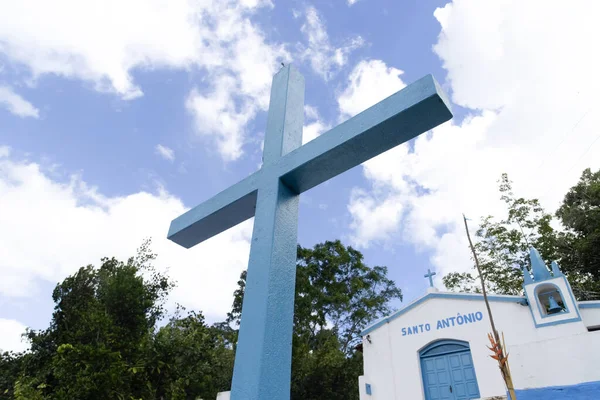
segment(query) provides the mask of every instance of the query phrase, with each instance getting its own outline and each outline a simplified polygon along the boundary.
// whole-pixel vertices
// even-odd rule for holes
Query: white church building
[[[478,294],[440,292],[431,286],[426,294],[393,314],[374,323],[362,332],[364,364],[364,375],[359,378],[360,400],[441,400],[484,399],[506,396],[506,389],[496,360],[492,359],[487,334],[492,331],[483,296]],[[497,330],[503,332],[509,355],[508,359],[518,400],[543,399],[600,399],[600,301],[576,301],[571,286],[555,262],[549,270],[536,250],[531,249],[532,273],[524,269],[524,296],[489,295],[488,298]]]

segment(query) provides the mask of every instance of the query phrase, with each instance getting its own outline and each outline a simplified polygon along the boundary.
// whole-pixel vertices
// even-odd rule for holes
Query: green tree
[[[206,325],[204,317],[201,313],[191,312],[186,317],[181,318],[177,315],[171,318],[168,324],[160,329],[156,336],[154,345],[155,367],[151,380],[157,387],[156,398],[177,400],[182,399],[195,399],[199,398],[210,399],[216,398],[218,392],[228,390],[231,382],[234,356],[233,349],[227,344],[220,326],[210,327]]]
[[[547,263],[557,258],[557,235],[551,225],[552,215],[548,213],[542,208],[537,199],[516,198],[512,190],[512,183],[508,178],[507,174],[503,174],[499,183],[501,198],[506,204],[508,211],[507,218],[497,221],[492,215],[482,218],[479,229],[475,233],[476,238],[474,246],[479,258],[480,266],[486,280],[486,289],[490,292],[495,293],[517,295],[522,294],[523,268],[529,269],[529,246],[535,246]],[[478,276],[471,273],[458,273],[454,272],[443,277],[443,283],[449,290],[468,292],[479,292]]]
[[[27,393],[38,389],[45,399],[128,399],[153,398],[154,389],[148,379],[153,369],[148,356],[152,348],[153,333],[156,323],[164,314],[164,301],[173,284],[165,276],[154,269],[151,263],[155,256],[150,250],[150,242],[146,241],[139,250],[137,256],[124,263],[112,258],[103,258],[101,267],[97,269],[92,266],[83,267],[56,286],[53,292],[55,307],[50,327],[42,331],[29,331],[28,336],[31,342],[31,351],[23,357],[20,377],[14,392]]]
[[[393,311],[390,304],[393,299],[402,299],[402,293],[387,276],[387,268],[378,266],[372,268],[364,264],[363,255],[351,247],[346,247],[338,240],[318,244],[311,249],[298,246],[297,261],[292,370],[292,399],[358,399],[357,378],[362,370],[362,354],[355,351],[355,347],[360,341],[360,332],[371,322]],[[246,272],[242,272],[228,321],[240,322],[245,286]]]
[[[594,250],[587,244],[594,243],[594,232],[598,233],[600,224],[597,207],[600,190],[597,189],[600,174],[592,175],[588,170],[582,177],[581,182],[569,192],[557,214],[567,229],[566,231],[557,231],[552,226],[553,216],[544,210],[537,199],[527,199],[515,196],[512,190],[512,184],[507,175],[503,174],[499,183],[501,198],[506,204],[508,212],[506,219],[498,220],[491,216],[483,217],[476,235],[475,248],[480,259],[480,265],[486,280],[486,288],[489,292],[501,294],[519,295],[523,293],[523,269],[530,270],[529,249],[532,245],[539,251],[546,264],[550,265],[551,261],[557,261],[570,282],[578,299],[585,300],[598,295],[599,289],[598,265],[586,261],[594,259]],[[469,272],[463,273],[452,272],[442,278],[445,285],[450,291],[479,292],[478,275]],[[598,197],[593,204],[593,195]]]
[[[560,236],[562,251],[564,260],[577,274],[577,286],[579,297],[583,299],[600,298],[600,170],[593,173],[589,168],[584,170],[578,183],[569,190],[556,214],[566,229]]]
[[[53,292],[55,307],[50,326],[47,330],[26,332],[31,344],[31,350],[23,354],[4,353],[0,355],[0,398],[12,398],[20,400],[113,399],[163,399],[174,400],[206,398],[215,398],[217,393],[229,388],[233,365],[233,329],[224,324],[208,327],[201,312],[191,312],[181,318],[182,307],[159,330],[156,325],[165,315],[164,303],[173,284],[166,276],[153,269],[152,262],[156,257],[150,250],[150,242],[146,241],[138,251],[138,255],[124,263],[112,258],[104,258],[99,269],[92,266],[83,267],[56,286]]]
[[[23,354],[11,352],[0,352],[0,398],[14,398],[14,387],[22,368]]]
[[[568,230],[572,237],[573,250],[577,257],[576,263],[582,271],[593,275],[595,279],[600,279],[600,170],[593,174],[589,168],[584,170],[578,183],[570,189],[565,196],[561,207],[557,210],[556,215]]]
[[[103,264],[97,270],[92,267],[82,268],[73,277],[69,277],[55,289],[53,296],[56,306],[51,329],[57,333],[57,355],[53,361],[53,369],[60,384],[55,390],[56,398],[147,398],[152,396],[152,388],[147,383],[152,366],[148,364],[147,354],[152,345],[152,333],[157,322],[164,313],[163,304],[172,285],[167,278],[154,270],[150,263],[156,256],[149,251],[149,242],[139,252],[138,257],[123,263],[113,259],[103,259]]]
[[[363,367],[362,353],[358,351],[352,351],[349,356],[340,350],[341,342],[333,330],[325,329],[320,331],[312,343],[303,336],[294,335],[293,346],[291,396],[292,400],[311,399],[331,399],[335,400],[358,399],[358,376],[362,375]]]

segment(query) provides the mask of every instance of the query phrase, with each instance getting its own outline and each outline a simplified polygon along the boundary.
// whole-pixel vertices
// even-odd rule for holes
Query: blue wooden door
[[[446,356],[451,373],[451,377],[454,399],[459,400],[464,400],[478,398],[480,397],[472,360],[470,350],[457,353],[449,354]]]
[[[475,373],[469,346],[464,342],[446,341],[435,343],[429,346],[421,352],[421,366],[423,377],[423,381],[425,396],[425,400],[463,400],[476,399],[480,397]]]
[[[450,371],[448,367],[447,356],[443,355],[442,356],[423,358],[421,362],[424,381],[426,400],[454,400],[455,398],[450,390],[451,382]]]

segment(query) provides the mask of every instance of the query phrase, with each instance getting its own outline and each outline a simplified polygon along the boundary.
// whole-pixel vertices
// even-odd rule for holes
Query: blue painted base
[[[550,387],[522,390],[516,390],[516,395],[518,400],[546,400],[550,399],[555,400],[565,399],[574,400],[595,400],[600,399],[600,381],[590,382],[575,385]]]

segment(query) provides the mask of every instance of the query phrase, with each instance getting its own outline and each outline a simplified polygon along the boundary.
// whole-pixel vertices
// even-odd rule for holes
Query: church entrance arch
[[[424,391],[426,400],[461,400],[476,399],[480,398],[478,385],[468,342],[455,340],[443,339],[431,343],[419,351]]]

